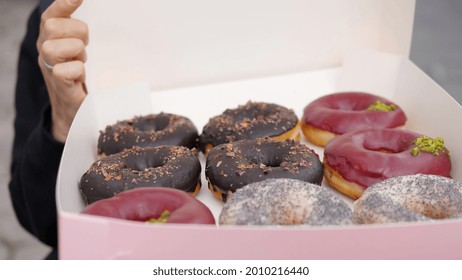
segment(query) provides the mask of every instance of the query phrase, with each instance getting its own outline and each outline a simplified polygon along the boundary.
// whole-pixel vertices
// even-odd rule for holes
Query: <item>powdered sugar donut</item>
[[[219,217],[219,224],[224,225],[296,225],[300,224],[313,225],[344,225],[351,224],[352,219],[352,210],[348,204],[341,198],[325,187],[293,179],[269,179],[249,184],[237,190],[225,204]]]
[[[435,219],[458,218],[462,217],[462,183],[446,177],[434,175],[421,174],[394,177],[375,184],[366,189],[363,194],[358,200],[354,202],[354,218],[356,222],[364,224],[421,221]]]

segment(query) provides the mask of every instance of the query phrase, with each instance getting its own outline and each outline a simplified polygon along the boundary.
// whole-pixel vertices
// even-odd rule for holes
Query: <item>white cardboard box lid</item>
[[[85,1],[75,16],[88,23],[90,30],[90,44],[87,50],[89,54],[87,80],[91,92],[137,81],[148,81],[152,89],[161,89],[300,72],[339,66],[345,53],[351,48],[363,47],[396,54],[408,58],[411,44],[415,0],[355,0],[351,1],[337,0],[235,0],[231,1],[217,0],[143,0],[121,1],[100,0],[96,1]]]

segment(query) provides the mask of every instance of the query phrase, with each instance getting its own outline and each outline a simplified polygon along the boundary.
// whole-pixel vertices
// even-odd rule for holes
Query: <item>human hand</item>
[[[48,90],[52,111],[52,124],[51,133],[56,140],[63,142],[66,140],[70,127],[78,109],[86,96],[85,77],[85,69],[84,64],[86,60],[86,53],[85,48],[88,44],[89,36],[88,28],[86,23],[71,17],[84,0],[55,0],[42,15],[41,20],[39,37],[36,45],[39,53],[38,62]]]

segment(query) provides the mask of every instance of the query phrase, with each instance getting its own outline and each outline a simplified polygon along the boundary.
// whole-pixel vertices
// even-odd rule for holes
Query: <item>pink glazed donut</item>
[[[411,131],[400,129],[379,129],[369,128],[344,134],[335,138],[328,142],[324,150],[324,176],[329,184],[348,196],[355,199],[359,198],[367,187],[391,177],[416,174],[429,174],[438,175],[450,178],[451,164],[449,152],[444,145],[444,139],[437,137],[433,139]]]
[[[303,133],[308,140],[314,144],[319,146],[324,147],[328,141],[336,136],[355,130],[367,128],[396,128],[404,125],[407,119],[403,111],[399,106],[384,98],[367,93],[355,92],[342,92],[340,93],[335,93],[321,97],[312,102],[305,107],[301,124]]]
[[[85,214],[115,218],[136,221],[158,223],[182,223],[205,224],[215,224],[215,220],[209,208],[204,204],[191,195],[183,191],[176,189],[156,186],[154,187],[142,187],[121,192],[112,197],[97,201],[87,206],[81,213]]]

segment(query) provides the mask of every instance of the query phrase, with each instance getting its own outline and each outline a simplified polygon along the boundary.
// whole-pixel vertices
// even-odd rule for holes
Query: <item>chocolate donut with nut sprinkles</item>
[[[352,224],[352,210],[346,202],[332,191],[324,187],[317,185],[293,179],[269,179],[264,181],[253,183],[245,186],[237,190],[224,205],[219,217],[219,225],[311,225],[315,226],[336,225],[345,225]]]
[[[201,185],[200,181],[201,167],[200,162],[197,156],[197,150],[191,150],[185,147],[179,146],[159,146],[157,147],[135,147],[116,154],[110,155],[93,163],[81,178],[80,183],[80,190],[85,200],[89,204],[99,200],[111,197],[120,192],[141,187],[160,186],[178,189],[194,194],[200,190]]]
[[[422,174],[394,177],[373,185],[365,190],[361,198],[354,202],[354,220],[358,223],[364,224],[387,223],[422,221],[428,221],[436,219],[462,218],[462,183],[446,177],[434,175]]]
[[[318,156],[311,149],[304,145],[291,140],[280,141],[269,138],[261,138],[257,139],[248,139],[220,145],[210,150],[206,162],[205,175],[209,183],[209,188],[216,197],[225,202],[229,194],[248,184],[271,178],[290,178],[317,184],[321,184],[323,177],[323,166]]]
[[[190,119],[179,115],[162,113],[135,117],[131,119],[116,122],[115,124],[106,126],[105,130],[100,132],[98,143],[98,155],[103,156],[113,154],[135,146],[145,147],[150,146],[159,146],[163,145],[184,146],[191,149],[197,147],[198,139],[198,133],[197,129]]]
[[[200,149],[206,154],[212,148],[221,144],[247,139],[254,139],[258,138],[271,137],[278,140],[294,139],[298,141],[300,137],[301,130],[298,118],[293,110],[287,108],[273,103],[253,102],[249,101],[247,104],[239,106],[234,109],[227,109],[220,115],[210,118],[207,124],[204,126],[203,131],[199,138]]]

